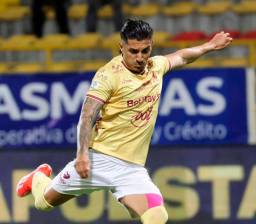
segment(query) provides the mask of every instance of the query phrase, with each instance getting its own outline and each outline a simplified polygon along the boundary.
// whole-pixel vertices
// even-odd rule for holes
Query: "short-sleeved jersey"
[[[105,154],[119,158],[123,160],[142,165],[145,164],[146,159],[150,142],[158,112],[158,107],[162,86],[162,77],[169,69],[169,60],[164,56],[159,56],[151,57],[148,61],[145,71],[142,75],[135,74],[126,68],[122,61],[122,56],[117,56],[99,70],[95,75],[92,81],[91,86],[87,93],[87,96],[98,100],[104,102],[103,107],[100,112],[100,116],[94,127],[94,132],[91,141],[90,147]]]

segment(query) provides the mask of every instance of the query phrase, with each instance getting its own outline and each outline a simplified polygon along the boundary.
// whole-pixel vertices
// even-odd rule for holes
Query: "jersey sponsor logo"
[[[144,96],[137,99],[132,100],[128,100],[127,103],[127,107],[131,107],[139,105],[143,103],[155,102],[159,100],[160,96],[160,94],[156,94],[158,95],[148,96]]]
[[[132,118],[131,123],[133,126],[138,127],[142,127],[146,125],[149,121],[151,117],[152,113],[153,106],[151,106],[145,111],[141,111],[139,112]]]

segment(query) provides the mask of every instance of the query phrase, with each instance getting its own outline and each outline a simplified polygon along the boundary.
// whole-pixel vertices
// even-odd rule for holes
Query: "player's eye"
[[[130,49],[129,52],[133,54],[137,54],[139,51],[135,49]]]
[[[150,49],[149,47],[142,50],[143,55],[144,54],[145,54],[149,53]]]

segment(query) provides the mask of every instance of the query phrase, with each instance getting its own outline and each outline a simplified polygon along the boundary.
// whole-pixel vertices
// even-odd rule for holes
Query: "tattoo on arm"
[[[93,126],[97,118],[98,114],[101,109],[103,105],[103,103],[91,98],[87,97],[84,102],[82,108],[80,118],[77,129],[77,154],[80,154],[87,153],[88,150],[91,137],[92,131]]]

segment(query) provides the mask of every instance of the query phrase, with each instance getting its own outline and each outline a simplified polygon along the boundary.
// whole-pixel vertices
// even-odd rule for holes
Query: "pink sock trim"
[[[163,199],[161,195],[155,194],[146,194],[147,199],[148,203],[148,208],[151,208],[163,205]]]

